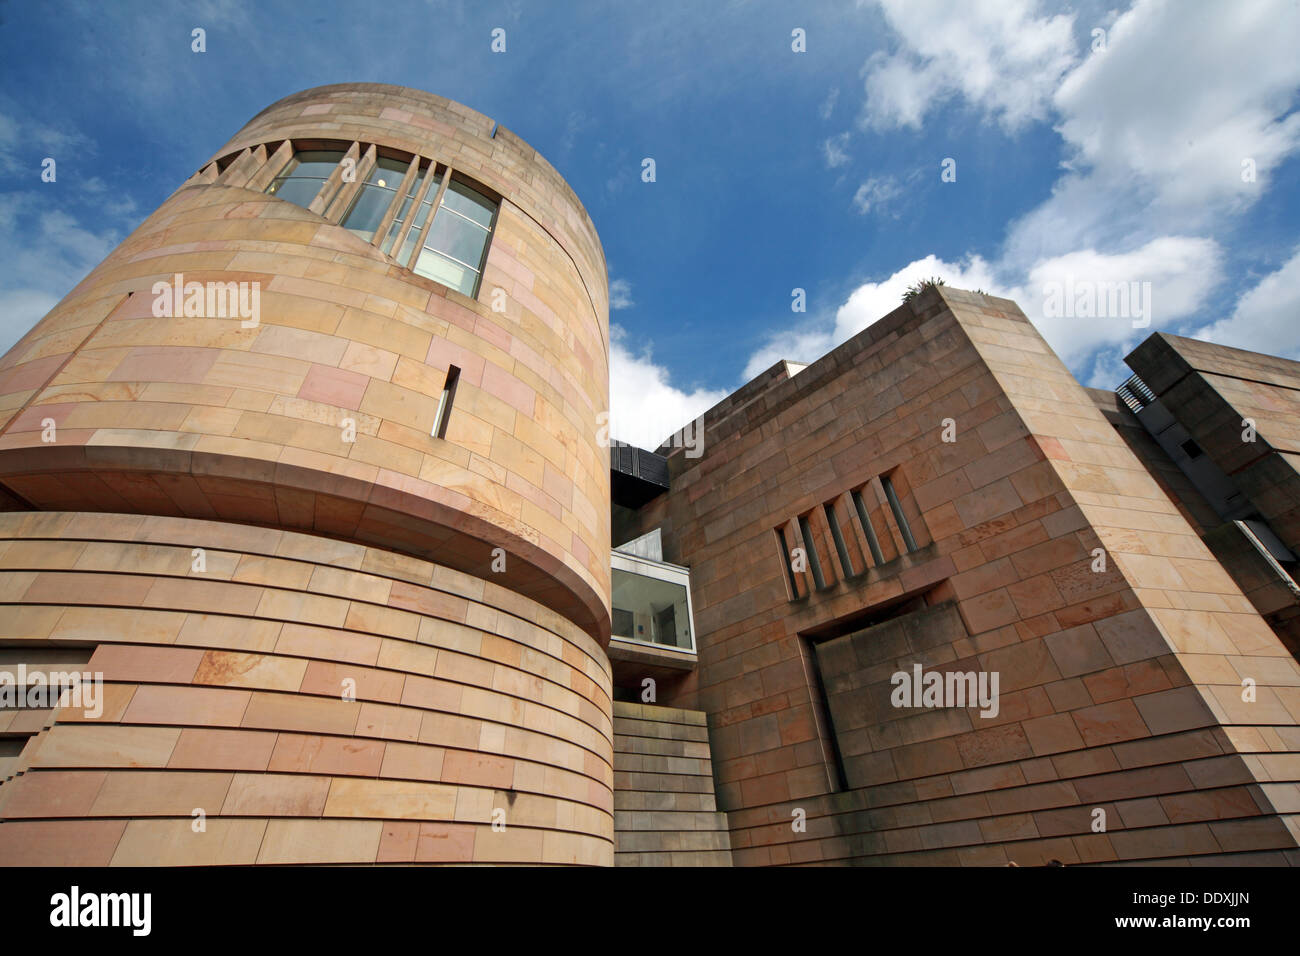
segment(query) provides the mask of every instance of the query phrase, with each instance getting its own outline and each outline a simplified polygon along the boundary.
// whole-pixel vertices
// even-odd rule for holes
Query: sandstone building
[[[554,168],[506,129],[455,102],[404,88],[357,83],[296,93],[255,116],[0,361],[0,672],[103,674],[99,714],[69,704],[0,708],[0,864],[493,863],[635,865],[1300,862],[1300,710],[1296,362],[1155,334],[1128,359],[1136,375],[1114,394],[1081,388],[1012,301],[933,287],[809,366],[779,363],[704,414],[700,445],[646,450],[601,440],[608,395],[608,288],[603,254],[590,217]],[[894,706],[895,676],[914,670],[997,678],[997,706]]]

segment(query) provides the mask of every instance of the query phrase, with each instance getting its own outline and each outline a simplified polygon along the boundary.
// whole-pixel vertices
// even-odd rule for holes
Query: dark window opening
[[[860,490],[854,490],[850,494],[865,534],[874,565],[878,566],[884,564],[884,557],[867,509]]]
[[[826,587],[826,582],[815,545],[809,521],[807,515],[801,515],[798,519],[799,526],[809,568],[813,576],[815,587],[819,590]]]
[[[449,367],[439,402],[433,431],[433,435],[440,439],[445,439],[449,417],[453,403],[460,373],[460,369],[453,365]]]
[[[836,517],[833,503],[826,503],[824,509],[828,524],[839,559],[845,577],[852,577],[855,573],[846,544],[843,537],[840,526]]]

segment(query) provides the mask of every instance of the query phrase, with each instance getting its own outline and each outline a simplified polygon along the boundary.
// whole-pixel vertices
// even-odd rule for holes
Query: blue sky
[[[598,225],[615,288],[613,375],[614,433],[649,445],[780,357],[810,361],[895,307],[907,283],[928,275],[1014,297],[1084,384],[1112,387],[1126,375],[1121,357],[1155,328],[1300,358],[1300,112],[1299,4],[1292,2],[1035,3],[1028,0],[855,3],[700,2],[618,3],[291,3],[233,0],[21,4],[0,1],[0,350],[9,346],[251,116],[281,96],[325,82],[378,81],[426,89],[465,103],[517,132],[558,167]],[[1128,316],[1082,319],[1051,316],[1047,287],[1065,283],[1151,282],[1151,328],[1135,328]],[[57,160],[57,183],[40,182],[41,160]],[[207,52],[190,51],[193,27],[207,30]],[[490,52],[491,30],[506,29],[506,53]],[[806,289],[807,312],[790,311],[794,288]],[[644,157],[656,159],[656,182],[640,181]],[[806,53],[791,50],[795,28],[806,31]],[[956,161],[956,181],[940,178],[945,158]]]

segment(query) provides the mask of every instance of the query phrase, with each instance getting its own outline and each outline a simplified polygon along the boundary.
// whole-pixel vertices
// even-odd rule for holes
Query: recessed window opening
[[[874,565],[878,566],[884,563],[884,557],[867,509],[860,490],[852,490],[851,497],[865,534]]]
[[[307,208],[317,196],[344,156],[344,152],[335,150],[303,150],[295,153],[283,172],[276,176],[265,192]]]
[[[801,515],[798,519],[799,526],[804,545],[809,568],[812,573],[816,588],[821,589],[826,586],[826,582],[815,545],[809,521],[807,515]]]
[[[775,531],[790,593],[791,600],[800,596],[795,573],[792,566],[792,560],[789,545],[787,541],[785,527],[778,527]]]
[[[845,576],[850,577],[855,574],[846,544],[842,534],[840,526],[835,514],[833,503],[824,504],[824,509],[835,547]]]
[[[439,402],[432,435],[440,439],[445,439],[448,422],[461,369],[453,365],[449,367]]]
[[[912,552],[918,549],[896,493],[889,476],[881,476],[881,480],[889,505],[901,532],[907,551]]]

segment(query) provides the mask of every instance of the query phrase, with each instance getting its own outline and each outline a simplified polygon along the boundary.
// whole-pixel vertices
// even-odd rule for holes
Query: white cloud
[[[1223,345],[1300,359],[1300,248],[1296,248],[1290,259],[1278,270],[1266,276],[1240,298],[1231,316],[1206,326],[1194,334],[1196,338]]]
[[[934,277],[943,278],[946,284],[968,289],[982,288],[989,292],[994,291],[993,275],[989,265],[977,256],[966,261],[950,263],[931,255],[911,263],[880,282],[870,282],[860,285],[837,310],[833,321],[813,319],[801,327],[773,333],[749,358],[744,373],[745,380],[749,380],[782,358],[798,362],[812,362],[898,307],[907,288],[917,282]]]
[[[896,179],[887,176],[882,178],[871,178],[859,186],[853,198],[853,206],[860,214],[865,214],[874,210],[879,211],[891,201],[901,195],[902,190]]]
[[[1110,26],[1105,50],[1093,53],[1064,79],[1053,99],[1068,157],[1066,174],[1056,183],[1051,197],[1011,226],[1003,258],[1008,267],[1029,268],[1035,261],[1088,247],[1104,249],[1150,241],[1160,236],[1213,230],[1225,217],[1250,205],[1266,191],[1271,172],[1300,146],[1300,114],[1289,112],[1300,80],[1300,59],[1294,55],[1294,37],[1300,34],[1300,5],[1253,3],[1174,3],[1140,0]],[[1242,162],[1253,160],[1257,182],[1243,182]]]
[[[846,149],[851,134],[846,131],[823,140],[822,148],[827,167],[833,169],[847,164],[851,158]]]
[[[834,111],[840,93],[839,86],[830,88],[826,99],[823,102],[819,109],[819,114],[823,120],[828,120]]]
[[[1300,8],[1295,4],[1201,2],[1193,4],[1144,0],[1118,18],[1109,31],[1106,49],[1090,56],[1063,80],[1053,102],[1064,120],[1057,129],[1074,151],[1073,162],[1085,164],[1103,175],[1141,175],[1160,202],[1182,211],[1202,204],[1253,200],[1259,188],[1241,181],[1241,160],[1252,157],[1264,176],[1300,143],[1300,114],[1288,114],[1300,77],[1300,57],[1295,56],[1295,41],[1300,32]]]
[[[616,310],[627,309],[635,304],[632,298],[632,290],[630,281],[625,279],[614,279],[609,284],[610,308]]]
[[[610,436],[642,448],[655,449],[673,433],[724,398],[730,391],[723,389],[697,389],[686,391],[671,385],[667,370],[653,362],[649,347],[636,355],[626,344],[626,332],[620,327],[611,326],[611,386]]]
[[[1167,328],[1195,314],[1223,277],[1222,252],[1214,240],[1172,236],[1159,238],[1127,253],[1107,254],[1088,249],[1040,261],[1033,266],[1024,285],[1007,290],[1006,296],[1015,300],[1060,358],[1091,384],[1114,384],[1115,352],[1125,353],[1157,328]],[[1076,303],[1080,292],[1097,292],[1117,283],[1138,284],[1142,309],[1137,308],[1139,296],[1130,301],[1127,314],[1105,315],[1100,301],[1107,298],[1103,291],[1091,317],[1065,316],[1051,301],[1052,293],[1073,289]],[[1101,349],[1102,354],[1089,373],[1086,360]],[[1144,283],[1150,283],[1150,300],[1145,300]]]
[[[95,232],[65,212],[44,205],[30,192],[0,196],[0,260],[6,264],[0,278],[0,355],[5,352],[49,311],[59,300],[115,247],[120,237],[112,231]]]
[[[997,119],[1007,130],[1014,130],[1029,121],[1044,119],[1059,80],[1074,61],[1073,15],[1039,16],[1036,0],[969,0],[958,6],[944,0],[879,0],[886,20],[899,38],[901,48],[892,54],[876,53],[863,68],[867,98],[862,123],[878,129],[907,126],[918,129],[929,111],[947,98],[959,95]]]
[[[974,256],[965,261],[947,262],[931,254],[925,258],[914,261],[880,282],[867,282],[857,287],[836,312],[834,334],[835,344],[839,344],[886,315],[899,306],[908,287],[918,282],[935,277],[942,278],[947,285],[963,289],[982,289],[987,292],[994,292],[995,283],[991,266],[980,257]]]

